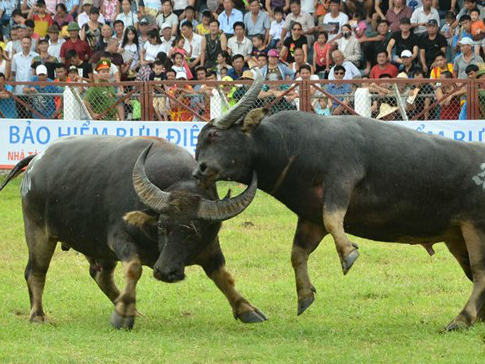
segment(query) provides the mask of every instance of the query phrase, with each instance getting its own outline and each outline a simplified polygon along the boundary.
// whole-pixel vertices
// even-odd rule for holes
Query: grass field
[[[435,245],[437,254],[431,258],[423,248],[405,245],[377,243],[356,238],[356,242],[360,245],[361,257],[347,277],[342,275],[333,241],[327,237],[311,257],[309,267],[312,280],[318,292],[316,302],[300,317],[296,316],[297,305],[293,273],[290,262],[291,243],[296,220],[292,213],[271,197],[259,191],[257,197],[245,213],[224,224],[220,236],[228,267],[236,279],[236,285],[243,295],[268,316],[270,321],[255,325],[245,325],[233,319],[229,304],[199,267],[188,267],[186,281],[172,285],[159,282],[153,278],[151,269],[146,268],[138,286],[138,310],[144,315],[138,319],[132,332],[113,330],[108,323],[112,305],[88,275],[88,265],[83,256],[72,251],[56,251],[47,278],[44,302],[48,323],[41,325],[28,323],[29,301],[23,274],[27,259],[20,203],[18,178],[0,194],[0,363],[407,363],[485,363],[485,324],[480,324],[465,332],[440,334],[440,330],[461,310],[471,291],[471,285],[443,244]],[[122,276],[120,268],[116,280],[122,285]],[[228,187],[223,183],[221,191]]]

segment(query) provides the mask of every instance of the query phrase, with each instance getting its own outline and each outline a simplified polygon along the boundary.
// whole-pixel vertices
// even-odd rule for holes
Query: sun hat
[[[380,106],[379,111],[379,113],[376,119],[381,119],[393,113],[397,110],[398,110],[398,107],[393,107],[386,103],[382,103]]]
[[[80,29],[80,28],[77,22],[70,22],[68,26],[67,31],[79,31]]]

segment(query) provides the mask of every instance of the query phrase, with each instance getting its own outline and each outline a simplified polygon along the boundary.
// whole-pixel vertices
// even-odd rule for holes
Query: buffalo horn
[[[255,196],[257,189],[257,176],[256,172],[253,172],[253,176],[251,184],[246,189],[243,193],[233,198],[214,201],[204,199],[201,202],[197,217],[202,220],[219,221],[223,221],[234,217],[246,209],[252,201]]]
[[[262,88],[264,83],[264,79],[259,69],[255,69],[256,77],[253,83],[250,88],[239,101],[239,102],[227,111],[220,117],[215,119],[212,123],[216,128],[223,129],[227,129],[243,115],[253,104],[256,100]]]
[[[152,142],[140,155],[137,160],[133,170],[132,177],[134,188],[141,201],[149,208],[157,212],[161,212],[162,208],[168,201],[170,194],[161,190],[150,181],[147,176],[145,170],[145,164],[146,158],[153,144]]]

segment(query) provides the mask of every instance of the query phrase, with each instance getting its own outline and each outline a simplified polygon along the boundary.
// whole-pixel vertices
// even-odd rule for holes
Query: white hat
[[[178,79],[182,78],[187,79],[187,76],[185,72],[177,72],[176,75],[176,79]]]
[[[474,46],[476,43],[471,39],[473,38],[465,37],[458,41],[459,44],[466,45]]]
[[[163,30],[167,28],[172,28],[170,24],[168,23],[163,23],[161,27],[162,31]]]
[[[381,103],[379,111],[380,111],[378,117],[377,115],[376,119],[381,119],[393,113],[397,110],[398,110],[398,107],[393,107],[386,103]]]
[[[407,74],[404,72],[399,73],[396,77],[396,78],[407,79],[409,78]]]
[[[403,52],[402,50],[401,57],[401,58],[406,57],[410,58],[411,56],[412,58],[412,52],[409,50],[404,50]]]
[[[47,75],[47,70],[46,66],[42,65],[38,65],[36,68],[36,75],[40,75],[42,74]]]

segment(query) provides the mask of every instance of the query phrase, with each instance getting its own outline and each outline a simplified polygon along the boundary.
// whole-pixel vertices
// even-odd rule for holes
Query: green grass
[[[234,320],[228,302],[198,266],[188,268],[186,281],[172,285],[155,281],[149,268],[145,268],[137,290],[138,308],[144,317],[138,318],[132,332],[111,330],[108,320],[113,307],[89,276],[88,265],[83,256],[72,251],[56,250],[47,278],[44,301],[48,322],[42,325],[28,323],[29,301],[23,274],[27,259],[19,192],[19,179],[7,187],[0,195],[0,362],[7,363],[324,363],[485,363],[485,324],[479,324],[465,332],[441,334],[440,330],[461,310],[471,291],[471,284],[465,277],[455,260],[442,244],[435,245],[437,254],[431,258],[421,247],[378,243],[356,238],[362,255],[348,276],[343,277],[332,240],[327,237],[312,255],[309,263],[310,275],[318,292],[316,302],[300,317],[296,316],[297,303],[290,253],[296,217],[271,197],[259,191],[256,199],[245,213],[224,224],[220,236],[228,267],[236,279],[236,286],[245,297],[268,315],[270,321],[255,325],[246,325]],[[122,276],[120,268],[117,274],[117,282],[122,285]]]

